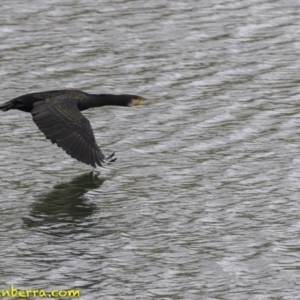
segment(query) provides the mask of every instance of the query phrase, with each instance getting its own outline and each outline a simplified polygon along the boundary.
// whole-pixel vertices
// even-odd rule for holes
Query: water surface
[[[63,88],[76,88],[92,93],[133,93],[149,98],[147,105],[132,108],[106,107],[85,112],[93,127],[98,144],[106,155],[116,151],[118,160],[99,174],[73,159],[48,141],[33,123],[30,115],[17,111],[9,111],[0,115],[0,257],[0,290],[13,285],[20,289],[80,289],[82,299],[297,299],[299,294],[300,241],[299,200],[300,172],[299,143],[299,96],[300,4],[294,1],[230,1],[226,0],[200,1],[78,1],[36,1],[27,2],[2,0],[1,4],[0,33],[1,102],[29,92]]]

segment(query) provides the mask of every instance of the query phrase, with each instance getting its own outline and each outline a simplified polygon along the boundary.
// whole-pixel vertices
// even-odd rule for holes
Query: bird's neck
[[[89,94],[89,99],[85,99],[81,101],[79,101],[79,110],[83,110],[95,107],[99,107],[108,105],[125,106],[124,100],[122,99],[121,95],[103,94]]]

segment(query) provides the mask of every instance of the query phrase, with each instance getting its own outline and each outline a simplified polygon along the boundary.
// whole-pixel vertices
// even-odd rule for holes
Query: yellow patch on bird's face
[[[140,97],[141,98],[133,99],[131,101],[130,106],[137,106],[142,104],[145,100],[144,98]]]

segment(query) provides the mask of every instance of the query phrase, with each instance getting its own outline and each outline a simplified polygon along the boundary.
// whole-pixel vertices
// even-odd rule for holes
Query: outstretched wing
[[[69,155],[78,160],[94,167],[97,165],[101,166],[101,163],[104,163],[105,157],[96,143],[94,134],[92,128],[88,119],[84,117],[78,109],[76,100],[72,99],[64,99],[63,101],[51,99],[45,99],[47,100],[35,102],[31,113],[36,124],[46,137],[63,149]]]

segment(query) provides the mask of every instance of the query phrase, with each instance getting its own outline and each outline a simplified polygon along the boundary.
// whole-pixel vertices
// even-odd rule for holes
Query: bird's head
[[[136,106],[140,105],[144,102],[145,102],[146,99],[140,96],[136,95],[125,95],[123,96],[127,98],[127,106]]]

